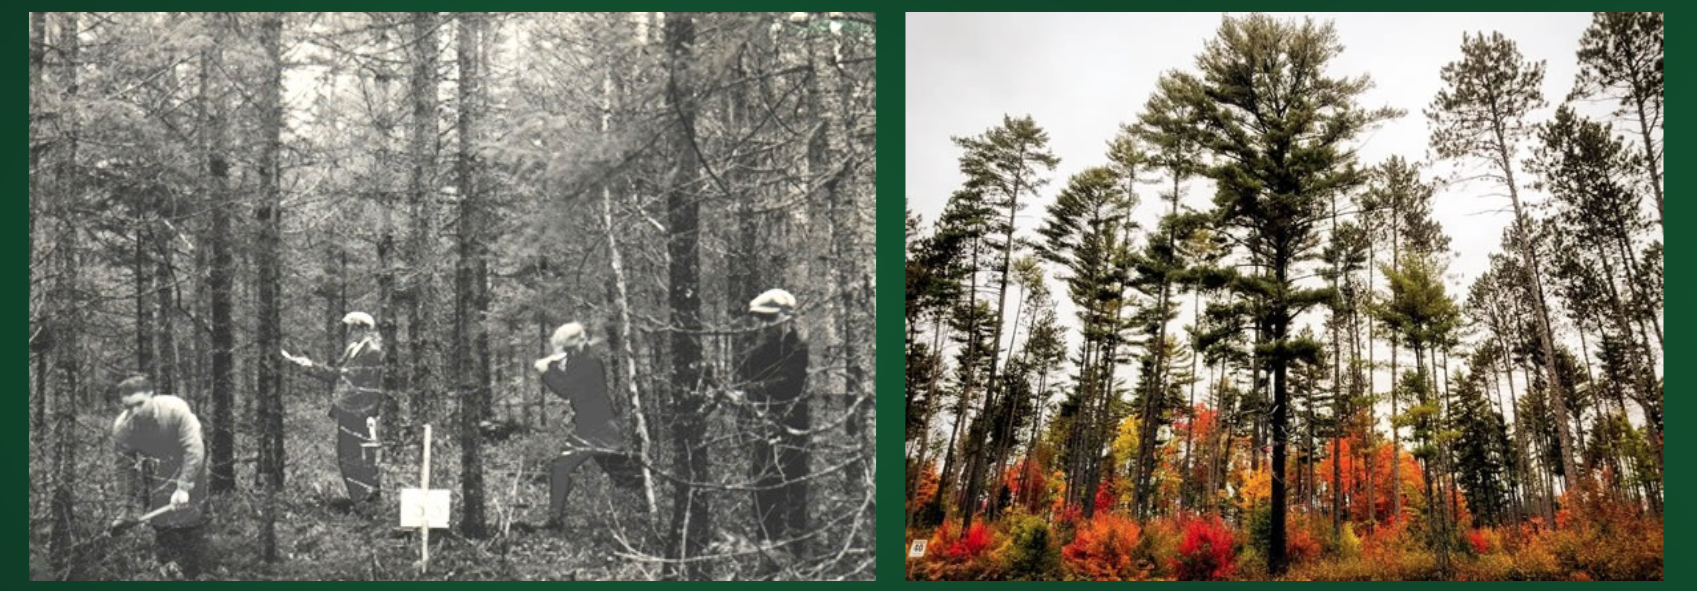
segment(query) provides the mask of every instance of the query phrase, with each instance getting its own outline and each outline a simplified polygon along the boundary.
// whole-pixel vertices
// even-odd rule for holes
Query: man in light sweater
[[[159,561],[170,569],[172,564],[186,578],[196,578],[203,569],[205,557],[203,532],[207,472],[200,423],[185,401],[173,395],[156,395],[147,376],[137,375],[123,380],[113,392],[125,409],[113,423],[113,433],[117,473],[123,497],[122,513],[112,526],[117,527],[136,519],[136,500],[144,494],[147,512],[170,507],[147,521],[155,531]]]

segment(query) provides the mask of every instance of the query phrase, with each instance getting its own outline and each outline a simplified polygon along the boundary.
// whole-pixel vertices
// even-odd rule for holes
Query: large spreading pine
[[[1265,303],[1257,321],[1268,330],[1256,353],[1267,361],[1273,374],[1272,441],[1272,525],[1268,548],[1269,566],[1275,574],[1287,568],[1285,534],[1286,493],[1285,468],[1289,396],[1286,371],[1294,360],[1316,357],[1319,343],[1292,338],[1289,331],[1296,314],[1331,299],[1330,290],[1301,288],[1296,281],[1296,266],[1313,256],[1318,243],[1316,223],[1327,218],[1330,195],[1356,187],[1362,180],[1347,144],[1368,127],[1397,114],[1387,109],[1369,110],[1356,105],[1356,98],[1372,85],[1369,77],[1343,78],[1327,75],[1327,64],[1343,50],[1331,23],[1281,21],[1259,14],[1239,18],[1227,17],[1198,60],[1199,76],[1178,79],[1202,126],[1201,143],[1217,162],[1204,173],[1217,183],[1216,214],[1224,228],[1241,236],[1241,244],[1261,265],[1256,271],[1241,273],[1232,284],[1237,290]]]

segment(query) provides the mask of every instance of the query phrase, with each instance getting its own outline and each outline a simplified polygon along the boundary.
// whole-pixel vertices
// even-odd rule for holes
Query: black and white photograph
[[[225,13],[29,12],[29,572],[31,580],[872,580],[875,557],[875,13]]]

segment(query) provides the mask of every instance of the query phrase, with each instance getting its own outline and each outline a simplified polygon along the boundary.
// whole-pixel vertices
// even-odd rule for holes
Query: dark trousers
[[[205,570],[207,555],[203,527],[199,525],[185,527],[155,527],[155,536],[157,547],[157,558],[161,564],[175,562],[185,579],[195,579]]]
[[[370,499],[379,493],[379,471],[377,461],[377,451],[373,448],[364,448],[362,444],[371,441],[365,416],[352,413],[337,412],[337,448],[338,464],[351,501],[359,502]]]
[[[563,516],[569,495],[574,485],[572,481],[573,474],[581,465],[593,459],[608,476],[615,486],[629,490],[640,486],[639,464],[627,454],[621,452],[576,449],[565,452],[550,463],[550,496],[549,517],[556,519]]]
[[[808,481],[804,479],[809,472],[809,453],[804,448],[805,440],[785,434],[777,437],[780,444],[773,446],[762,441],[755,445],[754,482],[759,488],[754,493],[753,503],[756,520],[762,527],[762,538],[768,540],[784,540],[807,534],[807,508],[809,492]],[[806,544],[798,544],[791,550],[803,554]]]

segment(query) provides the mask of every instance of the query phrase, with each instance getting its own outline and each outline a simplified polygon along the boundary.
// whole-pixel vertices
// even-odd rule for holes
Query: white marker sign
[[[928,540],[922,539],[918,539],[913,541],[907,557],[914,558],[922,558],[924,555],[928,544]]]
[[[400,526],[404,528],[428,527],[433,528],[448,528],[450,519],[450,491],[446,489],[430,489],[406,488],[401,490],[400,503],[401,507]]]

